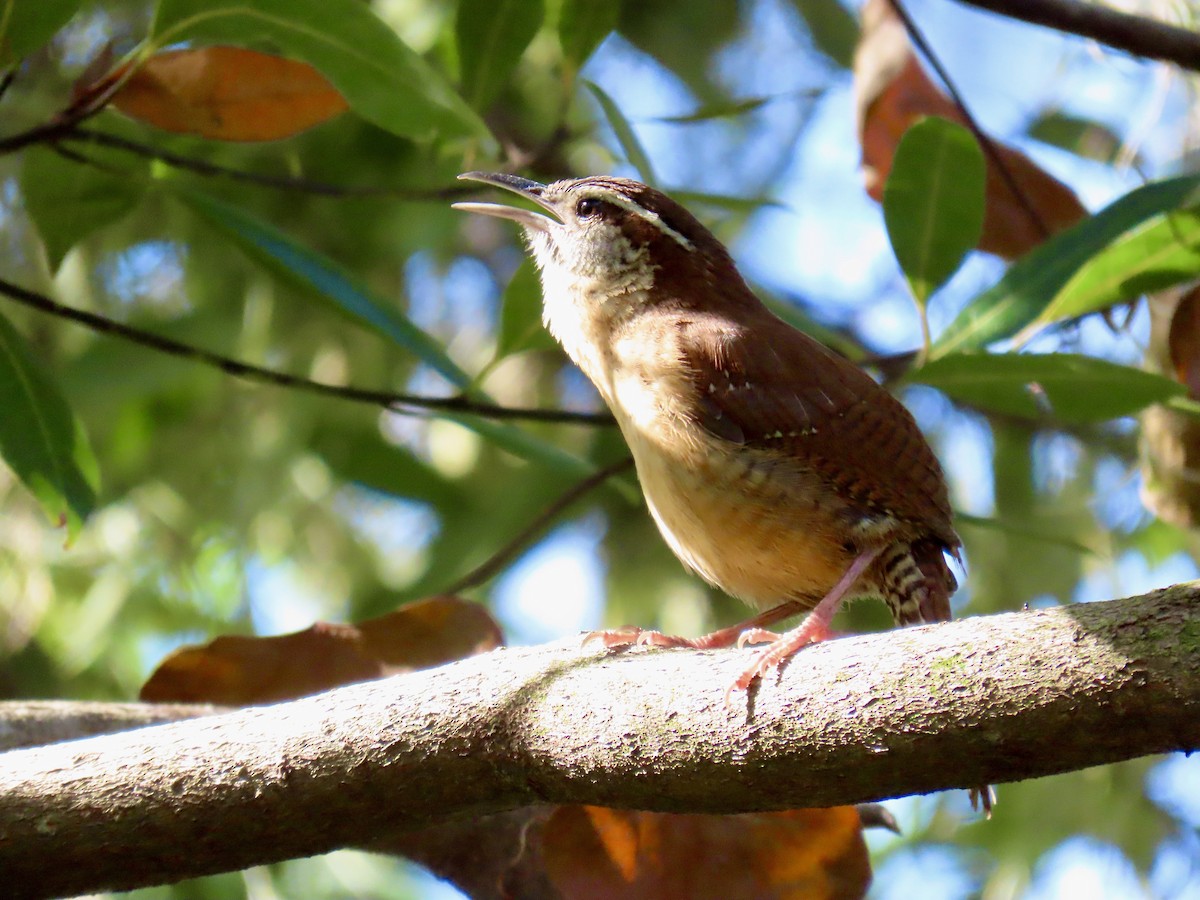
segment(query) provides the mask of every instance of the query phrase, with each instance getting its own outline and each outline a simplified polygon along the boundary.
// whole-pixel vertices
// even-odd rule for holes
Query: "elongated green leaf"
[[[347,427],[346,422],[333,426],[320,427],[310,438],[310,447],[321,456],[339,478],[400,497],[427,502],[440,506],[462,504],[465,498],[456,483],[447,479],[434,468],[418,459],[406,449],[386,443],[376,427]]]
[[[291,282],[305,289],[340,313],[388,338],[411,352],[457,387],[466,391],[473,380],[448,357],[440,343],[378,297],[332,260],[297,243],[280,230],[212,197],[190,189],[177,187],[177,194],[193,210],[240,246],[249,255]],[[488,421],[473,415],[439,414],[472,429],[516,456],[571,472],[583,474],[594,470],[591,465],[509,424]],[[489,399],[477,390],[471,394],[484,402]]]
[[[1200,210],[1192,209],[1158,218],[1124,236],[1084,264],[1036,319],[1018,337],[1019,341],[1051,322],[1074,318],[1133,299],[1143,294],[1195,279],[1200,273]]]
[[[736,117],[756,110],[776,98],[770,97],[756,97],[739,100],[722,101],[704,105],[698,108],[694,112],[683,115],[656,117],[653,121],[671,124],[691,124]]]
[[[768,208],[785,209],[785,205],[769,198],[761,197],[744,197],[729,195],[723,195],[694,191],[676,190],[671,192],[673,198],[689,207],[705,206],[737,216],[744,216]]]
[[[857,20],[839,0],[792,0],[793,5],[804,19],[815,46],[832,60],[847,69],[851,68],[855,49],[858,45],[860,30]]]
[[[565,61],[571,71],[578,71],[596,48],[617,26],[620,9],[619,0],[564,0],[560,13],[558,30],[560,43]]]
[[[5,317],[0,316],[0,456],[35,496],[53,522],[67,527],[69,537],[74,536],[95,506],[98,479],[96,463],[85,434],[51,376],[40,364],[22,337]]]
[[[524,51],[538,31],[544,18],[544,0],[459,0],[455,31],[461,70],[463,94],[474,108],[481,111],[487,108],[508,81]]]
[[[1195,206],[1200,200],[1200,176],[1194,175],[1153,183],[1134,190],[1095,215],[1056,235],[1014,264],[996,285],[978,296],[955,318],[935,343],[932,356],[936,357],[959,351],[979,349],[989,343],[1009,337],[1034,320],[1085,263],[1120,236],[1148,219],[1172,210]]]
[[[137,205],[143,192],[144,181],[133,173],[144,166],[135,160],[131,166],[131,175],[126,177],[64,158],[50,149],[33,146],[23,154],[21,181],[26,207],[44,243],[51,270],[57,270],[67,252],[87,235],[123,217]]]
[[[530,349],[546,349],[554,346],[554,340],[542,325],[542,294],[540,280],[533,262],[527,259],[514,273],[503,295],[496,355],[501,358],[512,353]]]
[[[458,95],[447,81],[406,44],[360,0],[161,0],[154,26],[154,43],[159,46],[186,40],[219,40],[241,45],[265,38],[277,44],[281,50],[313,65],[341,92],[353,110],[367,120],[392,133],[417,138],[474,136],[492,143],[487,126]]]
[[[983,225],[985,172],[983,155],[973,135],[964,127],[937,117],[928,117],[909,128],[900,142],[883,195],[883,211],[891,244],[916,300],[922,305],[957,269],[966,253],[978,243]]]
[[[1071,354],[998,354],[963,353],[944,356],[908,374],[908,380],[936,387],[951,397],[994,412],[1032,417],[1050,416],[1062,422],[1093,422],[1131,415],[1152,404],[1167,401],[1185,393],[1185,387],[1170,379],[1141,370],[1086,356]]]
[[[447,356],[440,343],[330,259],[298,243],[275,227],[203,193],[179,187],[176,194],[210,223],[231,238],[252,256],[295,284],[310,290],[314,296],[330,304],[333,309],[384,336],[411,352],[457,387],[466,388],[472,379]]]
[[[568,474],[583,477],[595,471],[596,466],[563,450],[555,445],[539,438],[530,433],[503,422],[486,419],[479,416],[443,412],[440,417],[454,421],[475,432],[516,457],[546,466]]]
[[[648,156],[637,137],[631,125],[621,112],[613,99],[597,85],[591,82],[584,82],[598,102],[628,161],[637,169],[645,183],[652,185],[656,183],[656,178]]]
[[[1052,112],[1039,117],[1027,128],[1027,134],[1036,139],[1084,157],[1107,163],[1112,162],[1120,151],[1123,141],[1116,133],[1106,126],[1092,120],[1068,115],[1061,112]]]
[[[81,0],[1,0],[0,5],[0,68],[7,68],[22,58],[46,44],[74,15],[82,5]]]
[[[1041,541],[1068,549],[1083,555],[1092,556],[1098,555],[1093,549],[1067,535],[1062,533],[1046,523],[1035,524],[1029,521],[1010,521],[995,517],[986,517],[969,514],[956,510],[954,516],[956,527],[965,525],[982,529],[987,529]]]

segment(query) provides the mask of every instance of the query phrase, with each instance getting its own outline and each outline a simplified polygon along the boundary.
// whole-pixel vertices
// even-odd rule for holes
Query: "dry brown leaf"
[[[1200,400],[1200,288],[1194,288],[1182,294],[1170,317],[1167,343],[1174,378],[1188,387],[1189,397]]]
[[[857,809],[848,807],[739,815],[690,815],[641,812],[593,807],[560,807],[542,827],[542,850],[550,879],[565,897],[654,900],[679,897],[772,900],[857,900],[865,895],[872,876]]]
[[[858,132],[862,149],[864,179],[869,193],[878,203],[891,168],[894,154],[905,131],[922,116],[937,116],[965,125],[967,120],[958,107],[929,80],[916,58],[903,25],[888,0],[867,0],[862,9],[862,35],[854,63]],[[979,249],[1010,260],[1019,257],[1054,233],[1082,219],[1087,213],[1073,191],[1014,148],[992,141],[1005,168],[1038,215],[1036,221],[1018,196],[1014,194],[993,160],[987,157],[986,213]]]
[[[149,58],[131,73],[112,98],[112,104],[126,115],[168,131],[227,141],[269,141],[289,137],[332,118],[348,108],[343,96],[315,69],[306,63],[236,47],[215,46],[162,52]],[[124,74],[123,68],[89,85],[76,85],[77,100],[95,95]]]
[[[163,661],[141,690],[140,699],[150,702],[207,702],[233,706],[282,701],[315,693],[342,685],[439,665],[496,648],[503,643],[499,627],[481,605],[456,597],[443,595],[416,602],[392,613],[354,625],[318,623],[303,631],[274,637],[221,636],[204,646],[182,648]]]

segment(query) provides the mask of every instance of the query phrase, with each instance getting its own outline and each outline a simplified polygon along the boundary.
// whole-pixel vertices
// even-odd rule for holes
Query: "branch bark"
[[[1200,71],[1200,33],[1155,20],[1133,15],[1093,2],[1081,2],[1077,0],[957,0],[963,4],[987,10],[1012,18],[1092,39],[1135,56],[1166,61],[1193,71]]]
[[[1181,585],[1138,598],[998,616],[835,641],[807,649],[731,711],[722,704],[724,689],[746,663],[748,653],[645,650],[617,653],[578,648],[577,642],[499,651],[442,668],[339,689],[311,698],[0,755],[0,868],[10,895],[35,897],[146,885],[375,842],[383,834],[540,803],[584,803],[655,810],[725,813],[840,804],[1041,776],[1156,753],[1200,748],[1200,585]]]

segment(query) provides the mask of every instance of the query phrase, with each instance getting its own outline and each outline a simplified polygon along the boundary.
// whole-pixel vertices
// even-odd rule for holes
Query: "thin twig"
[[[954,102],[961,112],[967,126],[980,144],[983,151],[1017,201],[1027,213],[1031,223],[1037,230],[1043,240],[1050,236],[1050,230],[1025,191],[1021,187],[1001,156],[995,142],[979,125],[966,104],[964,99],[937,55],[900,0],[891,0],[893,7],[903,23],[910,39],[928,61],[946,88]]]
[[[15,65],[3,73],[3,76],[0,76],[0,99],[2,99],[14,82],[17,74],[17,66]]]
[[[1136,56],[1170,62],[1186,69],[1200,72],[1200,32],[1123,12],[1096,2],[1084,3],[1073,0],[957,0],[963,4],[998,13],[1004,16],[1087,38]]]
[[[53,143],[72,131],[83,122],[101,112],[124,84],[125,77],[114,80],[103,90],[94,95],[78,99],[65,109],[57,113],[46,122],[0,140],[0,155],[9,154],[30,145],[41,143]]]
[[[0,139],[0,155],[6,155],[34,144],[43,143],[52,143],[60,138],[73,127],[74,123],[60,118],[55,118],[50,121],[2,139]]]
[[[302,192],[331,197],[364,197],[376,196],[413,201],[439,202],[463,196],[474,190],[468,186],[451,186],[432,190],[392,187],[341,185],[309,179],[254,173],[178,154],[116,135],[90,128],[73,128],[60,136],[58,140],[86,142],[121,150],[207,177],[222,177],[273,189]]]
[[[633,464],[633,457],[627,456],[591,474],[571,487],[545,508],[533,521],[482,564],[443,590],[443,594],[454,594],[481,585],[499,573],[557,518],[564,510],[612,477],[631,468]]]
[[[138,329],[96,314],[65,306],[45,296],[0,279],[0,293],[22,304],[83,325],[95,331],[116,336],[147,348],[214,367],[226,373],[246,380],[286,387],[317,394],[377,405],[401,414],[415,414],[413,410],[430,410],[477,415],[486,418],[504,420],[521,420],[606,426],[615,424],[610,415],[605,414],[534,408],[504,407],[463,397],[432,397],[328,384],[249,364],[188,344]]]

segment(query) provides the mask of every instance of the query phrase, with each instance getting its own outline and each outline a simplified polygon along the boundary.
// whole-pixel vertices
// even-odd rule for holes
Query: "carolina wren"
[[[959,549],[942,469],[907,409],[858,367],[773,315],[747,287],[724,246],[684,208],[657,190],[624,178],[590,177],[545,185],[512,175],[471,172],[460,177],[513,191],[549,213],[489,203],[456,203],[455,208],[512,220],[522,225],[542,275],[545,325],[604,397],[631,449],[649,509],[667,543],[684,564],[713,584],[762,612],[750,621],[693,640],[630,629],[601,633],[608,646],[636,642],[701,648],[770,641],[729,690],[742,689],[809,643],[828,637],[831,617],[846,598],[882,596],[898,625],[948,620],[956,582],[945,557]],[[801,625],[781,635],[763,630],[764,626],[809,609]]]

